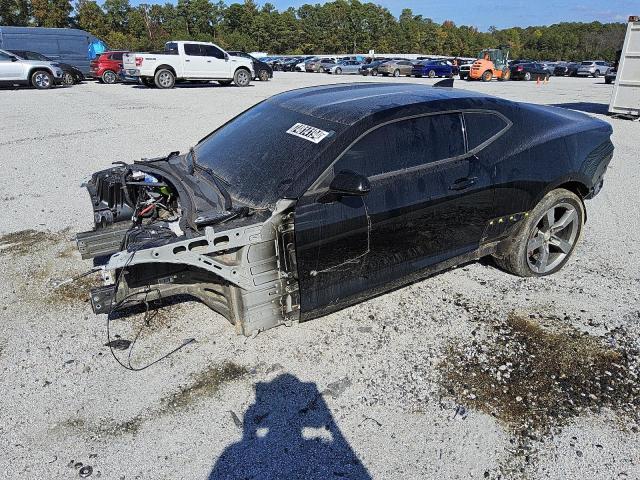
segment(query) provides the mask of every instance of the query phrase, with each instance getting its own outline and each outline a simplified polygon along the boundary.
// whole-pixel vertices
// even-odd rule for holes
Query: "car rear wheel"
[[[524,75],[524,80],[526,81],[530,81],[532,77],[531,78],[531,74],[530,72],[526,72]]]
[[[493,77],[493,74],[491,70],[486,70],[482,75],[482,81],[487,82],[491,81]]]
[[[74,76],[70,73],[68,72],[64,72],[63,75],[62,79],[62,83],[67,86],[70,86],[76,84]]]
[[[600,74],[599,70],[595,70],[593,74],[594,79],[595,78],[597,78],[601,75]]]
[[[112,84],[116,83],[117,79],[117,77],[116,73],[110,70],[106,70],[102,75],[101,78],[103,82],[104,83],[108,84]]]
[[[31,76],[31,85],[37,89],[42,89],[42,90],[51,88],[53,84],[53,77],[47,71],[39,70],[34,72]]]
[[[400,75],[400,71],[401,70],[398,69],[394,70],[393,75],[395,77],[399,77]]]
[[[430,70],[428,73],[428,77],[430,78],[434,78],[436,75],[434,70]]]
[[[341,68],[337,67],[339,68],[336,68],[335,73],[339,75],[343,72],[342,71]]]
[[[155,86],[161,89],[172,89],[175,85],[176,79],[174,73],[167,69],[161,69],[156,72],[154,79]]]
[[[249,85],[251,80],[249,72],[246,70],[241,68],[237,70],[236,71],[234,75],[234,82],[236,86],[241,87],[245,87]]]
[[[269,79],[269,73],[267,70],[263,69],[259,71],[258,77],[260,80],[261,81],[268,81]]]
[[[569,259],[581,237],[585,214],[583,203],[577,195],[565,189],[557,189],[548,193],[539,203],[521,222],[524,222],[500,248],[495,257],[496,262],[500,267],[509,272],[522,277],[545,276],[556,272],[562,268]]]
[[[377,69],[373,69],[371,72],[372,77],[373,76],[377,76],[378,74],[378,73]]]

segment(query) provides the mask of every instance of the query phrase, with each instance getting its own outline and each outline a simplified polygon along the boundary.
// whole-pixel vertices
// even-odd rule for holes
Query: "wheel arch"
[[[154,71],[154,77],[160,69],[166,69],[172,72],[175,77],[177,78],[177,75],[175,70],[171,65],[163,64],[156,67],[156,69]]]
[[[30,69],[28,74],[28,78],[29,82],[31,82],[31,78],[33,74],[37,71],[45,71],[51,75],[54,76],[53,72],[50,68],[42,66],[41,67],[35,66]]]
[[[588,195],[590,191],[587,180],[586,178],[581,178],[580,174],[575,174],[575,175],[563,177],[547,185],[547,187],[541,191],[532,204],[532,209],[550,192],[557,189],[565,189],[577,195],[583,205],[584,213],[584,221],[587,222],[587,211],[585,203],[585,199]]]

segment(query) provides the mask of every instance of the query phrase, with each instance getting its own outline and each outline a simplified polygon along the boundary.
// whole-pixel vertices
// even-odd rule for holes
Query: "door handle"
[[[457,191],[466,189],[474,185],[478,179],[478,177],[463,177],[456,180],[449,188],[451,190]]]
[[[185,59],[185,62],[190,62],[190,60],[189,59]]]
[[[211,60],[208,60],[207,63],[211,63]]]

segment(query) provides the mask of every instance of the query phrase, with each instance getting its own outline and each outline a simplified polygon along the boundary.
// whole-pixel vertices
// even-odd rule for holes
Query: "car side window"
[[[474,149],[486,142],[490,140],[508,126],[508,123],[499,115],[487,112],[464,112],[464,117],[468,148],[469,151]]]
[[[334,166],[334,171],[351,170],[368,177],[428,164],[432,162],[463,155],[465,151],[461,114],[456,113],[433,115],[403,120],[383,126],[369,133],[346,151]]]
[[[2,52],[0,52],[0,61],[9,61],[11,60],[11,56]]]
[[[193,44],[185,43],[184,46],[184,50],[186,55],[193,56],[202,56],[201,50],[199,44]]]
[[[111,57],[112,60],[121,61],[123,58],[123,53],[121,52],[117,52],[119,53],[114,53]]]
[[[203,50],[203,54],[204,56],[213,57],[220,59],[224,59],[225,58],[224,54],[221,50],[216,47],[212,45],[200,45],[201,49]],[[244,54],[240,54],[241,57],[248,58],[248,55]]]

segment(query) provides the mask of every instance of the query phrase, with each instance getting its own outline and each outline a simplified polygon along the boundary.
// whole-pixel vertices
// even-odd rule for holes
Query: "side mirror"
[[[343,170],[336,175],[329,186],[329,192],[338,196],[362,196],[366,195],[370,192],[371,188],[369,180],[364,176],[348,170]]]
[[[229,55],[229,54],[225,52],[224,57],[225,61],[229,61],[230,56]]]
[[[11,62],[15,62],[18,61],[18,58],[14,56],[9,57],[11,58]]]

